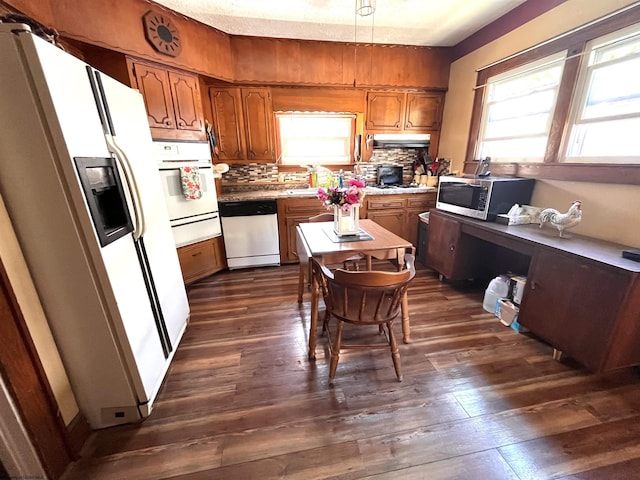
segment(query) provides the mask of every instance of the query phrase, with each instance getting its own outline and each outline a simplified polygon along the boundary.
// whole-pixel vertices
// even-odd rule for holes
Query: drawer
[[[407,208],[424,208],[425,210],[431,208],[435,208],[436,200],[436,194],[434,193],[432,194],[421,194],[418,196],[412,197],[407,199]]]
[[[178,255],[185,283],[196,277],[213,270],[216,264],[214,246],[212,240],[207,240],[182,247],[178,249]]]
[[[387,198],[381,198],[369,199],[367,202],[367,208],[370,210],[385,209],[404,208],[405,204],[405,200],[402,198],[393,198],[393,195],[388,195]]]
[[[279,213],[292,214],[309,214],[306,216],[312,216],[316,214],[325,212],[326,208],[319,199],[314,197],[315,198],[306,198],[282,199],[278,201]]]

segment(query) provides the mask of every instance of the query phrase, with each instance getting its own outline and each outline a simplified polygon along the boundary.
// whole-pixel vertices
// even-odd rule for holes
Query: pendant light
[[[361,16],[367,16],[372,15],[375,11],[375,0],[356,0],[356,13]]]

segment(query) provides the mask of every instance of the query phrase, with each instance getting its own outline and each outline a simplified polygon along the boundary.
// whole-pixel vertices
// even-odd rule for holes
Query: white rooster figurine
[[[540,228],[542,228],[543,224],[547,222],[555,226],[559,231],[559,236],[563,238],[563,232],[565,229],[573,227],[580,223],[582,217],[581,202],[578,200],[573,202],[569,209],[566,213],[562,213],[555,209],[549,208],[542,210],[539,217]]]

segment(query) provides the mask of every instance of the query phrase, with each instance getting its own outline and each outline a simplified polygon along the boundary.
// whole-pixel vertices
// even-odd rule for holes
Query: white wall
[[[446,97],[439,151],[439,156],[452,159],[452,170],[462,171],[468,141],[475,85],[477,76],[476,70],[497,61],[631,4],[634,0],[608,0],[604,1],[582,0],[569,0],[528,23],[454,62],[451,67],[449,88]],[[583,221],[572,232],[640,248],[640,186],[538,180],[531,204],[541,207],[552,207],[565,211],[575,199],[583,200]]]

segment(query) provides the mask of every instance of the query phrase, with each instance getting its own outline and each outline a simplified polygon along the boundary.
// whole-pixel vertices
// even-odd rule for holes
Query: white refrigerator
[[[0,23],[0,193],[6,205],[80,408],[94,429],[146,419],[188,322],[189,307],[156,164],[153,159],[152,141],[141,94],[99,72],[55,46],[31,34],[27,26]]]

